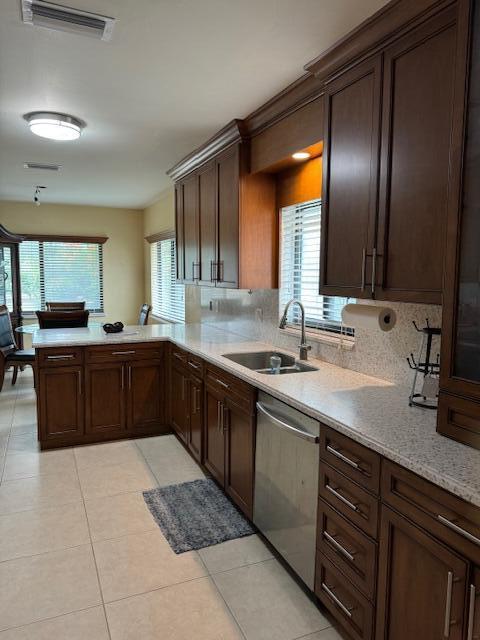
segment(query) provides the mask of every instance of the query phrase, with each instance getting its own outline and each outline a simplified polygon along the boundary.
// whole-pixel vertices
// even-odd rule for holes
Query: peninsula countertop
[[[256,387],[297,408],[307,414],[469,502],[480,507],[480,452],[436,433],[436,412],[408,406],[407,390],[394,384],[314,359],[309,360],[319,371],[283,376],[269,376],[250,370],[223,357],[227,353],[277,349],[274,345],[254,341],[209,325],[169,325],[127,326],[122,334],[107,334],[99,327],[79,329],[38,330],[33,337],[33,347],[39,349],[47,347],[80,346],[158,341],[170,341],[235,375]]]

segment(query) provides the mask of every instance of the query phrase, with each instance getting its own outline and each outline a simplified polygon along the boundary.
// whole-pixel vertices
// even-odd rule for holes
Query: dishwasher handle
[[[256,403],[257,410],[266,416],[268,420],[269,420],[279,427],[285,430],[290,432],[294,435],[302,438],[316,445],[319,441],[319,437],[311,434],[301,429],[286,422],[282,419],[276,416],[269,411],[260,401]]]

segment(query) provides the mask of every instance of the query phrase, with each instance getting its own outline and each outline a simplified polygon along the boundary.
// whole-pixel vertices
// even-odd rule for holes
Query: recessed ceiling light
[[[70,115],[52,112],[34,112],[23,115],[32,133],[41,137],[59,141],[68,141],[78,139],[85,125],[82,121]]]
[[[310,158],[310,153],[302,151],[300,151],[292,154],[292,158],[296,160],[305,160],[309,158]]]

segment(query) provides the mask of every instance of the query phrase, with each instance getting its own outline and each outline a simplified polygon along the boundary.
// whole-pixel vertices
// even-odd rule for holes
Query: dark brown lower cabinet
[[[435,640],[446,638],[450,640],[460,640],[464,639],[465,603],[469,566],[466,560],[400,515],[387,507],[382,506],[380,542],[376,640],[404,640],[408,639]]]
[[[105,433],[112,433],[125,431],[126,427],[125,404],[125,366],[122,362],[91,364],[86,366],[86,434]]]
[[[233,501],[251,519],[253,512],[254,451],[255,417],[253,411],[254,389],[248,390],[245,396],[244,382],[239,395],[233,379],[228,378],[228,384],[218,379],[211,385],[207,380],[205,392],[205,454],[204,465]],[[218,384],[226,385],[219,391]]]
[[[145,431],[165,424],[165,402],[164,397],[165,383],[164,360],[142,360],[126,363],[127,393],[127,428],[132,431]]]
[[[61,440],[68,443],[68,439],[75,440],[82,436],[84,432],[84,383],[82,366],[71,366],[69,367],[55,367],[40,369],[38,375],[38,388],[37,393],[38,401],[39,439],[43,442]]]
[[[207,469],[220,485],[224,486],[225,480],[225,433],[223,429],[223,413],[224,409],[223,400],[224,396],[213,388],[207,382],[205,396],[205,451],[204,464]]]
[[[171,371],[170,391],[171,395],[171,423],[174,430],[184,443],[187,443],[188,425],[188,409],[187,396],[188,374],[182,367],[172,366]]]
[[[253,518],[253,492],[254,464],[253,453],[254,449],[255,427],[254,417],[227,399],[224,408],[224,428],[226,435],[226,455],[225,488],[226,492],[248,517]]]
[[[202,462],[203,426],[203,381],[195,376],[191,376],[189,380],[189,415],[188,436],[187,445],[193,457],[200,463]]]

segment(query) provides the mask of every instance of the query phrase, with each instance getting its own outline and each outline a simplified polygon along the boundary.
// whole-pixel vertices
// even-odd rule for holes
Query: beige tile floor
[[[13,389],[7,377],[0,400],[0,640],[189,640],[340,640],[340,637],[256,535],[183,555],[174,554],[146,508],[141,492],[145,489],[203,477],[203,473],[172,436],[120,442],[40,453],[36,440],[35,399],[31,378],[25,371]]]

